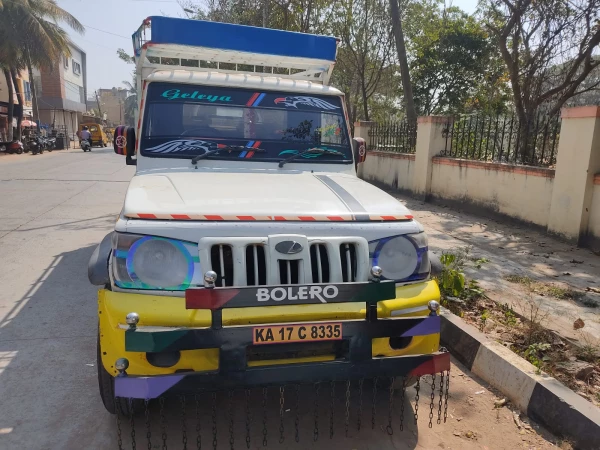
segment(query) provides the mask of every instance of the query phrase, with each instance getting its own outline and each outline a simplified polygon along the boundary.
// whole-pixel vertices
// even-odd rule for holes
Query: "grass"
[[[556,284],[539,282],[527,276],[512,274],[504,277],[505,280],[516,284],[520,284],[526,287],[529,291],[529,292],[544,296],[549,296],[561,300],[579,300],[585,295],[582,293],[574,290],[570,288],[566,288]],[[594,301],[594,306],[599,306],[595,303]]]

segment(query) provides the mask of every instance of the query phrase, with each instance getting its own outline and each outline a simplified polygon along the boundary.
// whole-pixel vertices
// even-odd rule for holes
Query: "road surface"
[[[117,428],[115,418],[105,411],[98,394],[96,376],[96,289],[87,281],[87,262],[95,246],[112,228],[120,209],[127,184],[135,170],[110,150],[95,148],[90,154],[77,150],[57,151],[40,155],[0,155],[0,284],[0,449],[117,449]],[[371,430],[371,392],[365,393],[361,432],[356,431],[358,408],[355,387],[351,394],[349,437],[345,436],[344,386],[337,386],[336,391],[341,397],[334,419],[336,426],[333,440],[329,438],[329,409],[320,412],[318,443],[313,443],[314,421],[311,392],[302,397],[298,431],[300,442],[295,443],[294,406],[288,396],[283,409],[286,440],[279,444],[279,392],[268,392],[268,448],[411,449],[482,449],[553,448],[554,438],[534,425],[532,430],[518,429],[508,408],[494,409],[494,393],[459,366],[453,364],[447,424],[437,425],[437,404],[433,428],[428,428],[429,388],[422,390],[418,425],[414,426],[412,404],[405,403],[405,431],[399,431],[399,398],[395,397],[393,421],[394,434],[389,436],[384,427],[387,422],[388,392],[379,388],[376,402],[377,426]],[[166,404],[168,449],[182,449],[181,407],[177,404]],[[240,391],[234,398],[234,448],[246,448],[244,395]],[[251,448],[262,448],[262,415],[260,393],[251,393]],[[217,448],[230,448],[228,399],[219,397],[217,406],[219,419]],[[200,399],[202,448],[213,448],[209,399]],[[193,404],[186,403],[187,448],[196,448],[196,424]],[[163,448],[158,407],[151,407],[151,448]],[[146,431],[142,416],[135,425],[137,448],[147,448]],[[121,423],[123,446],[131,449],[131,431],[128,423]],[[328,387],[321,391],[320,408],[327,408],[330,396]],[[414,402],[415,389],[411,387],[407,400]]]

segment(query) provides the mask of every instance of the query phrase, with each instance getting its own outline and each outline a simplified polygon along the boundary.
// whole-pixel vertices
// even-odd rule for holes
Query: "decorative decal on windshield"
[[[206,101],[211,102],[231,102],[232,100],[230,96],[223,96],[202,94],[198,91],[188,92],[183,92],[179,89],[170,89],[163,92],[161,96],[170,100],[181,99],[208,100]]]
[[[302,152],[298,150],[284,150],[278,154],[278,156],[282,156],[287,155],[292,156]],[[318,153],[314,152],[315,153],[306,153],[302,155],[301,154],[301,158],[310,159],[319,157],[323,155],[322,153]],[[325,147],[319,147],[319,149],[334,151],[339,153],[342,155],[344,154],[334,149],[329,148]]]
[[[277,98],[273,102],[277,105],[281,104],[287,107],[292,107],[297,109],[298,105],[307,106],[324,110],[331,110],[340,109],[340,107],[334,105],[324,100],[315,97],[301,96],[290,96]]]
[[[169,153],[188,152],[192,151],[203,150],[202,154],[217,148],[217,143],[199,140],[174,140],[154,147],[148,148],[144,151],[156,153]]]
[[[255,92],[251,97],[246,104],[246,106],[251,107],[255,107],[259,105],[264,98],[266,94],[265,93]]]
[[[246,147],[250,148],[249,149],[248,151],[241,152],[239,156],[239,158],[244,158],[248,159],[253,157],[255,153],[252,149],[252,148],[256,148],[260,147],[261,141],[251,141],[246,144]]]

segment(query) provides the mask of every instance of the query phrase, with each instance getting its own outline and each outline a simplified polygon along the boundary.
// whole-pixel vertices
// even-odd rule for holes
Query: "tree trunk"
[[[409,122],[416,123],[417,117],[412,90],[412,87],[407,59],[407,55],[404,38],[399,9],[397,0],[389,0],[392,19],[392,28],[394,33],[402,81],[404,102],[406,110],[406,115]]]
[[[368,104],[368,98],[365,85],[364,82],[364,78],[361,77],[361,89],[363,105],[364,116],[366,121],[370,120]]]
[[[13,129],[14,107],[14,91],[10,71],[7,69],[3,69],[3,71],[6,81],[8,89],[8,115],[7,120],[8,130],[7,141],[9,142],[13,141]]]
[[[10,70],[12,79],[16,92],[18,103],[20,107],[20,111],[17,116],[17,126],[16,135],[13,137],[17,140],[21,140],[22,128],[21,129],[23,119],[24,111],[24,96],[23,92],[21,92],[17,77],[17,73],[14,68]]]
[[[33,75],[33,70],[29,54],[29,50],[27,49],[26,57],[26,61],[29,78],[32,97],[32,111],[33,117],[38,133],[40,132],[40,124],[38,104],[37,98],[36,87],[35,81]]]

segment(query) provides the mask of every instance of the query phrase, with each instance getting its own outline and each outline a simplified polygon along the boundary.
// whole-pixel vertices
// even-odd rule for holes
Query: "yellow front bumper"
[[[143,352],[125,352],[125,316],[132,311],[140,315],[139,327],[150,326],[173,327],[210,327],[211,315],[209,310],[185,310],[185,298],[122,293],[103,289],[99,291],[99,337],[101,356],[104,367],[110,374],[115,375],[114,363],[118,358],[126,357],[130,364],[127,372],[132,375],[159,375],[170,374],[180,370],[206,371],[218,369],[220,349],[182,350],[180,360],[174,366],[166,368],[151,366]],[[258,324],[360,319],[365,317],[366,311],[364,302],[313,305],[273,306],[223,309],[223,326]],[[426,316],[429,312],[426,304],[431,300],[439,300],[440,294],[436,281],[428,281],[396,288],[396,299],[378,302],[378,317],[397,317]],[[373,356],[393,356],[427,354],[438,351],[439,345],[439,334],[415,336],[407,347],[401,350],[392,349],[387,338],[373,339]],[[249,362],[249,366],[322,361],[333,359],[333,355],[316,357]]]

